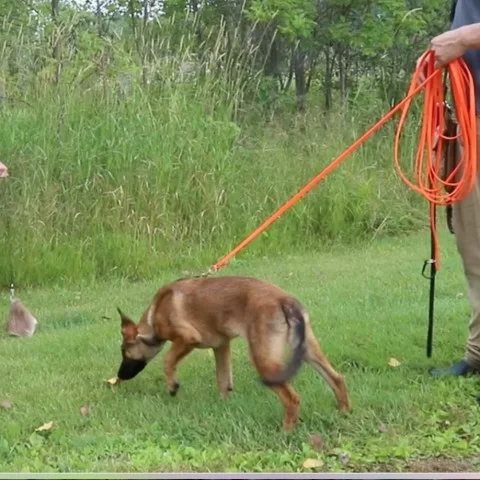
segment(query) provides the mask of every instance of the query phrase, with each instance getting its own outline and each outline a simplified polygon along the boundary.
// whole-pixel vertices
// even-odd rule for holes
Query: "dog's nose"
[[[117,376],[122,380],[128,380],[133,378],[145,368],[146,362],[142,360],[124,359],[121,364]]]

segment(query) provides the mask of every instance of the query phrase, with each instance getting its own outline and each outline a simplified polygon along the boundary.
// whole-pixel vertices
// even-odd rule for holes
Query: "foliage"
[[[160,266],[206,266],[238,241],[332,159],[404,93],[410,70],[432,34],[446,27],[447,15],[444,1],[270,0],[266,1],[94,0],[88,2],[23,0],[17,10],[9,0],[1,0],[0,11],[2,22],[0,70],[0,156],[10,169],[11,177],[0,184],[0,248],[8,254],[0,256],[0,285],[39,283],[120,275],[130,278],[150,278]],[[418,197],[406,191],[393,173],[391,158],[392,129],[388,126],[250,248],[245,254],[316,247],[334,242],[353,242],[413,230],[424,220]],[[415,132],[412,128],[405,137],[405,158],[412,150]]]

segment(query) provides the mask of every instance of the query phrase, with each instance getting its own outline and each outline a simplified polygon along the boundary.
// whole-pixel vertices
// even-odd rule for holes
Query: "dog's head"
[[[145,368],[148,362],[154,358],[161,349],[165,342],[157,338],[154,333],[148,335],[139,333],[137,325],[119,309],[117,309],[121,318],[121,330],[123,338],[121,347],[122,357],[122,361],[117,376],[121,380],[128,380],[133,378]]]

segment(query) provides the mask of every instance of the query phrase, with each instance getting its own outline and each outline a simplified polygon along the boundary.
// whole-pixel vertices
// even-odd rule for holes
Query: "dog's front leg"
[[[170,349],[165,356],[164,361],[164,371],[170,395],[175,396],[180,386],[176,379],[175,372],[176,374],[176,368],[179,362],[189,354],[194,348],[194,346],[186,343],[181,340],[174,340]]]
[[[216,367],[217,383],[221,396],[225,398],[230,396],[233,389],[233,380],[231,360],[231,356],[230,341],[215,349],[214,348]]]

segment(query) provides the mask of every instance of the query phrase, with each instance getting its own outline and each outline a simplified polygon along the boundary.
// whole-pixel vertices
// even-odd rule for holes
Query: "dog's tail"
[[[304,316],[298,303],[294,300],[287,299],[283,301],[281,305],[287,324],[293,335],[292,355],[283,372],[276,376],[271,378],[263,378],[262,381],[266,386],[274,386],[286,383],[296,375],[301,366],[304,359],[306,350],[305,346],[306,330]]]

